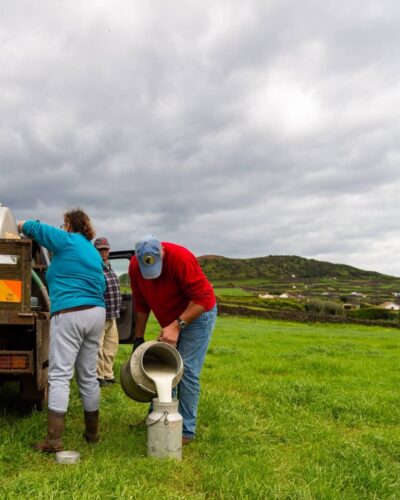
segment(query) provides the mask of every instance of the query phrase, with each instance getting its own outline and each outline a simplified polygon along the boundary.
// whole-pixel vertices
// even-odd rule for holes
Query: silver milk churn
[[[179,400],[173,397],[172,402],[159,402],[157,397],[153,401],[153,411],[148,416],[146,421],[147,431],[147,455],[153,457],[162,459],[167,458],[172,458],[181,460],[182,456],[182,417],[178,411]]]
[[[126,394],[131,398],[139,402],[151,402],[157,395],[157,391],[155,383],[149,372],[149,367],[156,365],[163,366],[173,372],[175,376],[172,382],[172,389],[181,381],[183,373],[183,362],[179,353],[175,347],[164,342],[154,341],[149,341],[140,345],[132,354],[129,360],[121,366],[121,385]]]

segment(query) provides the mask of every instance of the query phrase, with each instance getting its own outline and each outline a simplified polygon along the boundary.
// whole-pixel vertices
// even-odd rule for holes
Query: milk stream
[[[145,370],[147,374],[154,382],[156,386],[158,398],[159,402],[164,403],[168,403],[172,402],[172,383],[175,376],[176,372],[173,368],[166,366],[162,364],[150,364],[145,366]]]

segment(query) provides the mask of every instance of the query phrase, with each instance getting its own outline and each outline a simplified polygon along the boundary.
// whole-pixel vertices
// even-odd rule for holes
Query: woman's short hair
[[[94,237],[96,235],[89,217],[83,210],[79,208],[74,208],[76,209],[71,209],[64,213],[64,219],[65,223],[69,223],[71,227],[73,232],[80,233],[86,237],[90,242]]]

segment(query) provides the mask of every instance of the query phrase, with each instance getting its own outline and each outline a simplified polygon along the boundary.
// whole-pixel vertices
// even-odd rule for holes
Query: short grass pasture
[[[146,457],[146,430],[144,424],[133,426],[147,415],[147,405],[131,401],[118,385],[102,388],[101,419],[102,442],[94,446],[87,445],[82,438],[82,411],[75,383],[72,387],[70,405],[64,442],[67,449],[81,451],[81,462],[77,465],[57,465],[51,456],[30,451],[29,444],[44,436],[46,417],[45,412],[22,417],[17,414],[13,402],[13,387],[3,386],[0,390],[2,404],[0,418],[0,498],[5,499],[209,499],[394,499],[400,496],[400,331],[392,329],[354,325],[304,324],[221,316],[218,320],[203,372],[198,424],[198,437],[194,443],[184,448],[182,461],[160,461]],[[116,371],[130,354],[129,346],[120,346]],[[153,320],[154,337],[158,329]]]

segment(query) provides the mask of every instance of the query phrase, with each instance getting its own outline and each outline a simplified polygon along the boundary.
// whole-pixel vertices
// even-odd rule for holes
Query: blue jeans
[[[183,437],[193,438],[195,435],[197,410],[200,392],[200,376],[207,350],[216,321],[217,312],[217,308],[216,306],[211,310],[204,313],[191,323],[180,333],[177,348],[183,360],[184,370],[182,378],[178,385],[177,390],[179,401],[179,412],[182,416],[183,420]]]

